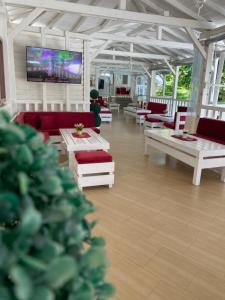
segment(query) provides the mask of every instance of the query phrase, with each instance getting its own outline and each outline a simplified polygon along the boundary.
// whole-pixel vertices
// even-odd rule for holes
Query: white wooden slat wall
[[[14,44],[15,65],[16,79],[17,105],[17,111],[28,110],[26,111],[44,110],[43,103],[43,98],[46,98],[46,109],[49,111],[60,111],[64,110],[75,111],[89,111],[89,101],[84,99],[84,79],[82,73],[82,84],[78,85],[72,84],[68,84],[66,89],[66,84],[60,83],[56,84],[52,83],[46,83],[46,89],[43,88],[43,83],[28,82],[26,75],[26,46],[38,47],[42,47],[43,38],[39,35],[31,35],[27,33],[22,33],[19,37],[15,39]],[[60,49],[65,49],[65,39],[61,38],[46,36],[45,41],[47,48]],[[84,44],[83,40],[75,39],[69,39],[69,49],[67,50],[82,52],[83,54],[83,61],[85,60],[84,53]],[[66,107],[66,96],[69,104],[69,107]]]

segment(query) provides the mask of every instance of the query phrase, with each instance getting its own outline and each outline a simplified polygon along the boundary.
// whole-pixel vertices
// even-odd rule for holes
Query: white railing
[[[42,111],[44,110],[43,103],[41,100],[34,100],[30,101],[26,100],[20,100],[16,102],[17,110],[18,111]],[[47,105],[47,111],[66,111],[66,106],[65,102],[61,101],[59,101],[53,100],[55,101],[48,101],[46,105]],[[70,102],[70,107],[69,111],[90,111],[90,103],[80,101],[78,102]]]
[[[150,97],[149,100],[151,102],[167,104],[168,112],[169,114],[174,115],[177,110],[178,106],[189,106],[191,101],[190,100],[174,99],[170,97]]]
[[[225,120],[225,105],[223,106],[218,106],[206,105],[202,105],[201,110],[201,115],[199,116],[204,117],[212,118],[216,119]]]

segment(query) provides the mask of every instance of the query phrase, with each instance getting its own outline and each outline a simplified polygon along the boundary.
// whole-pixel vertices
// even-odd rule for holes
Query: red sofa
[[[221,144],[225,145],[225,121],[207,118],[200,118],[197,128],[195,136],[211,141]]]
[[[175,114],[174,121],[172,122],[164,122],[164,127],[172,129],[175,129],[177,120],[177,112],[188,112],[187,111],[188,108],[187,107],[179,106],[178,105],[177,111]],[[180,119],[180,121],[186,121],[186,116],[181,116]],[[180,125],[179,128],[180,130],[184,129],[185,125]]]
[[[97,128],[95,128],[95,121],[93,112],[21,112],[16,116],[15,121],[23,124],[27,124],[33,127],[37,130],[41,132],[45,135],[54,136],[60,136],[59,128],[73,128],[75,124],[79,123],[83,123],[85,128],[92,128],[95,132],[100,133],[100,130]]]

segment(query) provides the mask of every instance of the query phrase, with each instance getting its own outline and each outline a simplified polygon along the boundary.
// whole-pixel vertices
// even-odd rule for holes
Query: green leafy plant
[[[90,95],[91,99],[95,99],[93,100],[98,99],[99,95],[99,91],[95,89],[93,89],[90,91]]]
[[[96,222],[88,222],[86,216],[96,210],[93,206],[78,189],[69,170],[62,169],[59,164],[57,151],[53,146],[43,143],[43,137],[32,128],[25,125],[11,123],[9,115],[1,111],[0,116],[0,299],[9,300],[91,300],[95,299],[102,300],[110,298],[113,294],[113,287],[104,280],[108,263],[105,256],[104,242],[102,238],[92,236],[92,230]]]
[[[90,112],[91,110],[94,114],[95,120],[95,125],[96,127],[100,127],[101,123],[101,118],[99,114],[100,114],[101,108],[99,104],[95,103],[91,103],[90,108]]]

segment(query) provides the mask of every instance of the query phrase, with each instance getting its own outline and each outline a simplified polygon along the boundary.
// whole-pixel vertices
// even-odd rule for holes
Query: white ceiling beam
[[[9,39],[14,39],[21,31],[32,23],[39,15],[43,13],[45,9],[43,8],[36,8],[30,12],[21,22],[21,23],[14,28],[9,34]]]
[[[134,37],[138,35],[136,34],[139,34],[144,31],[148,29],[149,29],[150,25],[142,24],[140,25],[136,28],[129,32],[128,36]]]
[[[139,53],[124,51],[107,50],[103,50],[101,53],[101,54],[108,55],[112,55],[126,57],[142,58],[151,59],[159,59],[157,60],[166,59],[164,58],[169,59],[169,56],[165,55],[154,54],[144,53]]]
[[[150,39],[138,37],[133,38],[133,37],[124,36],[120,36],[111,34],[101,33],[95,33],[90,36],[90,37],[94,39],[99,39],[108,40],[108,39],[112,41],[119,42],[132,43],[140,45],[154,46],[162,48],[166,48],[183,49],[193,50],[193,46],[192,43],[175,42],[171,41],[162,40]]]
[[[215,28],[216,25],[211,22],[199,21],[182,18],[170,17],[156,15],[152,14],[148,14],[121,10],[95,6],[90,8],[90,6],[82,4],[51,0],[46,1],[42,0],[5,0],[6,5],[12,5],[34,7],[34,8],[38,7],[42,8],[46,10],[59,11],[70,13],[80,14],[86,16],[94,17],[98,17],[106,19],[119,20],[138,23],[143,24],[150,24],[154,23],[157,24],[161,24],[178,27],[187,26],[193,28],[210,29]]]
[[[140,0],[144,3],[149,7],[155,12],[161,15],[163,15],[164,11],[164,9],[163,9],[158,6],[153,2],[150,0]]]
[[[188,34],[192,40],[195,46],[199,51],[205,60],[206,60],[207,56],[207,54],[203,46],[202,46],[200,42],[191,28],[187,27],[185,27],[185,29]]]
[[[176,73],[174,69],[167,59],[164,59],[164,60],[166,64],[174,75],[176,75]]]
[[[76,23],[72,28],[72,29],[69,31],[74,32],[78,31],[80,27],[84,24],[87,19],[87,17],[85,17],[81,16],[80,18],[79,16],[79,19]],[[91,6],[95,5],[99,3],[99,0],[93,0],[88,4]]]
[[[223,16],[225,16],[225,8],[224,4],[222,5],[220,5],[214,1],[210,0],[208,0],[203,4],[206,6],[210,8],[218,13]]]
[[[103,64],[101,63],[113,64],[126,65],[130,65],[130,61],[121,60],[105,59],[95,59],[92,61],[96,63],[100,63]],[[132,64],[135,65],[143,66],[143,65],[147,67],[149,66],[149,64],[145,64],[142,62],[132,61]]]
[[[108,47],[111,42],[109,39],[108,41],[104,42],[104,44],[99,48],[91,55],[90,60],[91,61],[97,57],[100,53]]]
[[[206,21],[206,19],[194,12],[186,6],[181,3],[180,1],[176,0],[163,0],[172,6],[176,9],[193,18],[194,19],[201,21]]]
[[[151,74],[149,72],[147,67],[143,65],[142,66],[145,72],[151,80],[152,77]]]

